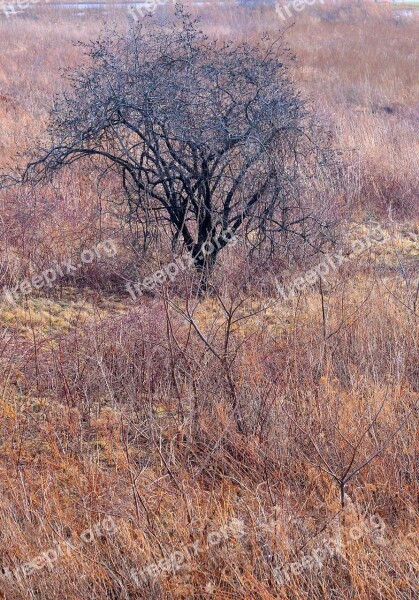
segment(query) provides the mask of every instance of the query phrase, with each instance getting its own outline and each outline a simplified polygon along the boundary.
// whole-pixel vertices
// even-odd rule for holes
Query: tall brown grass
[[[7,599],[201,598],[284,599],[415,599],[418,593],[417,506],[418,299],[417,146],[413,133],[418,118],[415,43],[418,19],[397,20],[389,7],[326,5],[302,10],[286,35],[300,62],[300,84],[334,132],[335,144],[345,155],[347,184],[339,200],[346,222],[380,219],[387,241],[342,266],[327,282],[317,283],[286,303],[277,296],[272,279],[282,277],[275,264],[255,267],[244,256],[240,245],[227,251],[216,273],[216,293],[203,300],[193,297],[188,273],[134,304],[117,284],[130,275],[133,261],[117,211],[98,199],[95,179],[82,168],[61,180],[59,186],[31,192],[4,190],[0,197],[2,285],[12,284],[111,235],[120,249],[115,261],[96,264],[52,288],[0,307],[0,597]],[[71,41],[96,38],[101,28],[97,12],[80,17],[37,7],[20,17],[0,20],[0,161],[3,168],[46,127],[50,97],[62,87],[58,69],[79,63],[83,51]],[[211,34],[257,39],[263,29],[273,33],[279,26],[272,9],[202,7],[203,25]],[[300,567],[280,586],[276,569],[299,561],[338,536],[345,543],[342,555],[325,555],[322,568]],[[138,583],[139,571],[197,543],[200,550],[177,571]],[[68,538],[77,548],[26,577],[19,567]],[[93,543],[77,543],[80,533],[108,516],[113,518],[117,531],[96,534]],[[234,518],[242,522],[243,535],[231,530],[209,545],[207,535],[229,525]],[[140,269],[146,276],[164,257],[146,256]],[[385,524],[383,536],[366,526],[375,515]],[[356,473],[344,483],[343,507],[339,480],[348,468]],[[114,10],[120,27],[127,18],[125,11]],[[6,569],[17,572],[18,577],[6,578]]]

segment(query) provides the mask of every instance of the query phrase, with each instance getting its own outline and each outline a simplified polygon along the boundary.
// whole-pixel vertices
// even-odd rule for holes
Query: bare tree
[[[294,58],[280,39],[264,38],[259,45],[224,43],[211,40],[200,31],[198,23],[178,7],[172,24],[162,24],[151,20],[146,24],[135,24],[125,33],[108,32],[97,41],[86,46],[87,61],[83,66],[67,74],[71,89],[55,101],[51,116],[49,145],[39,146],[20,175],[20,181],[38,183],[82,159],[90,160],[103,175],[120,183],[121,198],[128,208],[128,218],[146,225],[147,234],[163,227],[169,232],[174,248],[181,242],[192,255],[197,269],[205,281],[213,268],[218,254],[227,244],[230,236],[242,229],[247,244],[254,248],[267,247],[272,250],[280,237],[288,247],[295,240],[301,245],[313,246],[319,232],[327,225],[313,209],[313,203],[304,201],[307,187],[327,169],[331,154],[327,140],[314,125],[307,104],[296,89],[289,72]]]

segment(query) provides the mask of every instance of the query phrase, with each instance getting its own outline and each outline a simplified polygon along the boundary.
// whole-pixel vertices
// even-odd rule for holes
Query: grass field
[[[29,294],[0,298],[0,599],[202,599],[413,600],[418,597],[418,480],[417,407],[419,396],[418,325],[419,300],[418,139],[418,15],[398,16],[387,3],[327,3],[308,6],[288,22],[287,41],[298,60],[296,79],[343,156],[345,175],[333,208],[339,218],[340,250],[362,239],[362,251],[286,300],[278,291],[278,281],[288,285],[314,265],[288,264],[286,280],[279,261],[252,271],[241,244],[227,250],[215,273],[216,293],[203,299],[190,295],[190,273],[133,302],[123,286],[128,276],[146,277],[166,261],[166,254],[134,256],[118,208],[108,203],[86,167],[62,176],[59,186],[5,189],[0,192],[0,286],[9,289],[71,258],[75,263],[101,240],[112,239],[117,249]],[[7,19],[0,14],[0,170],[25,160],[16,156],[45,134],[52,97],[65,89],[60,70],[80,63],[84,49],[73,42],[94,40],[112,18],[121,29],[131,20],[125,8],[117,8],[110,14],[93,10],[80,15],[39,4]],[[273,7],[250,9],[231,4],[196,6],[206,33],[226,39],[258,41],[263,31],[276,32],[281,25]],[[381,234],[371,239],[371,228]]]

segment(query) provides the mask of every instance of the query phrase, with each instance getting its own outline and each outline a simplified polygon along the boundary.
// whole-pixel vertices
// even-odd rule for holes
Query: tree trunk
[[[193,254],[195,268],[199,277],[198,291],[200,296],[206,294],[210,287],[210,281],[215,265],[218,251],[216,248],[211,252],[206,253],[202,251],[202,245],[196,244]]]

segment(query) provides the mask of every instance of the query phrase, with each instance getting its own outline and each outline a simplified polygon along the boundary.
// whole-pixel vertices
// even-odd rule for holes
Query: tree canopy
[[[91,160],[103,172],[119,180],[130,218],[147,225],[147,231],[162,227],[168,231],[174,243],[183,243],[195,259],[198,270],[210,270],[225,242],[219,242],[209,257],[199,252],[203,244],[213,240],[226,230],[232,235],[241,229],[252,248],[264,245],[273,249],[279,239],[309,244],[325,224],[305,199],[307,185],[329,166],[331,153],[326,139],[314,125],[307,103],[298,92],[292,78],[293,57],[281,39],[264,38],[258,45],[214,41],[201,32],[197,22],[179,8],[171,24],[150,20],[135,24],[125,33],[108,32],[86,47],[87,60],[83,66],[66,74],[71,86],[54,102],[49,129],[50,143],[36,148],[21,177],[22,181],[39,182],[83,159]]]

